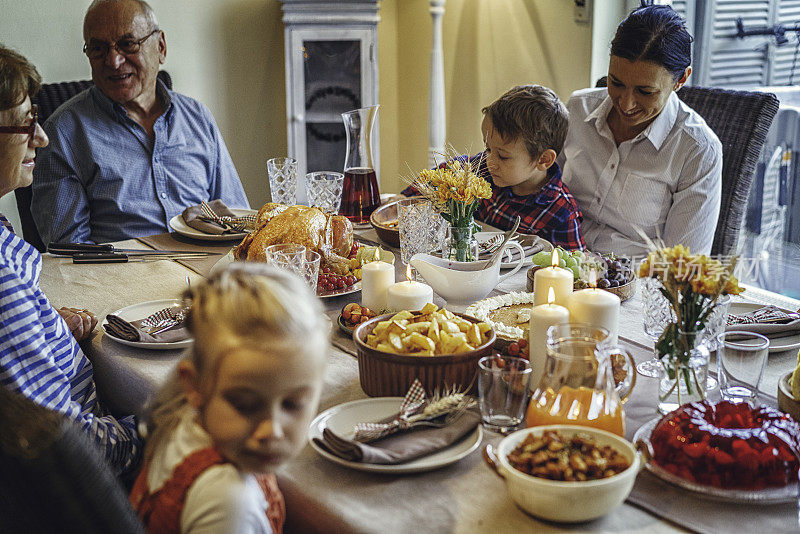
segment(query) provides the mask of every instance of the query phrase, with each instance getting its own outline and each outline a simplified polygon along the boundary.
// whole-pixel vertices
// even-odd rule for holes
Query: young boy
[[[478,166],[477,173],[489,182],[492,188],[492,198],[482,200],[474,217],[499,229],[510,230],[517,215],[522,219],[518,232],[538,235],[554,244],[569,250],[585,248],[580,229],[582,214],[573,197],[561,179],[561,171],[555,160],[566,139],[568,127],[568,113],[565,106],[550,89],[536,85],[524,85],[514,87],[488,106],[482,109],[484,116],[481,127],[486,150],[470,159],[474,166]],[[413,194],[415,190],[408,188],[402,193]]]

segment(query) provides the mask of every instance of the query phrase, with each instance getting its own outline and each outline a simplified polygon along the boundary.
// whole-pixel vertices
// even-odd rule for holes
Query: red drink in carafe
[[[350,168],[345,171],[344,176],[342,200],[339,214],[345,216],[354,223],[368,223],[371,214],[380,204],[380,195],[375,171],[371,168]]]

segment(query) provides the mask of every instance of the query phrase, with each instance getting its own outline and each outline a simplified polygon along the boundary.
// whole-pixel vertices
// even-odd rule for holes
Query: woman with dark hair
[[[38,286],[42,258],[37,250],[18,236],[0,213],[0,338],[0,386],[23,395],[39,405],[59,413],[76,423],[98,445],[118,473],[136,467],[140,441],[133,416],[118,418],[106,414],[97,401],[92,366],[78,344],[78,340],[89,336],[96,323],[96,318],[85,310],[63,309],[56,311]],[[48,138],[37,121],[37,111],[30,101],[41,86],[41,77],[34,67],[21,55],[0,45],[0,196],[31,183],[37,148],[48,145]]]
[[[691,36],[686,30],[683,19],[669,6],[656,5],[636,9],[619,25],[611,46],[607,88],[581,90],[572,94],[567,107],[570,113],[569,133],[559,160],[562,164],[564,179],[584,214],[582,229],[587,249],[632,256],[647,251],[647,240],[661,239],[667,245],[684,244],[699,253],[710,253],[720,206],[722,159],[721,143],[702,118],[674,94],[685,84],[691,72]]]

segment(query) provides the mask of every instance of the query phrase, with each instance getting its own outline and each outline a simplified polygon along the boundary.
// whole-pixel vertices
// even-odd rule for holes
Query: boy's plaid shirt
[[[474,166],[481,162],[476,172],[492,185],[492,198],[482,200],[475,214],[476,218],[501,230],[509,230],[518,214],[521,219],[519,233],[535,234],[549,241],[555,246],[560,246],[567,250],[584,249],[585,245],[580,230],[582,213],[566,185],[562,181],[560,168],[556,162],[548,170],[548,181],[537,194],[523,196],[514,195],[510,187],[499,188],[494,185],[483,154],[479,154],[468,159]],[[404,195],[417,194],[412,185],[403,191]]]

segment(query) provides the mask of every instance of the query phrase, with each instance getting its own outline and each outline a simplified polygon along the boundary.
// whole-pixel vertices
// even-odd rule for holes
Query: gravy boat
[[[522,266],[525,259],[525,254],[521,245],[517,242],[507,242],[507,246],[518,248],[520,255],[514,269],[503,275],[499,275],[502,254],[490,265],[488,260],[468,262],[461,262],[426,254],[415,254],[411,259],[411,264],[434,290],[439,295],[449,303],[458,304],[470,304],[487,296],[499,283],[516,273]]]

